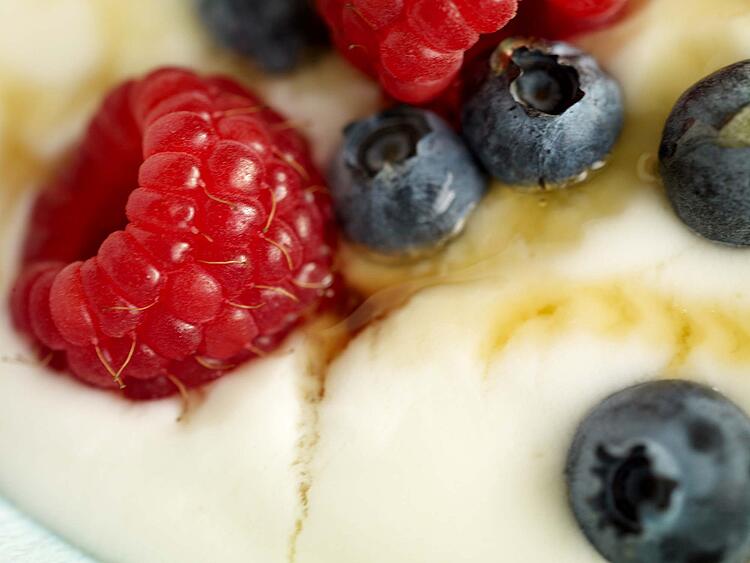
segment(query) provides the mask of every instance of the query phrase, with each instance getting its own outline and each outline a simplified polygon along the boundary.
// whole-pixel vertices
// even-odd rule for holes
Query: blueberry
[[[686,381],[663,380],[634,386],[610,396],[598,405],[579,426],[568,455],[566,472],[570,504],[581,528],[595,548],[608,560],[615,563],[746,563],[750,557],[750,419],[724,396],[707,387]]]
[[[566,43],[516,39],[509,39],[500,44],[492,57],[488,74],[474,94],[467,99],[462,111],[463,133],[471,148],[494,177],[506,184],[546,188],[565,185],[584,179],[589,171],[600,166],[613,147],[621,131],[623,119],[623,101],[618,83],[601,69],[593,57]]]
[[[732,245],[750,245],[750,59],[726,67],[703,79],[686,91],[675,105],[666,123],[659,152],[661,173],[668,197],[678,216],[693,231],[711,240]]]
[[[308,0],[196,0],[199,14],[205,25],[213,36],[222,44],[238,53],[254,60],[260,67],[269,72],[285,72],[291,70],[301,62],[306,55],[325,43],[327,37],[325,27],[313,8],[312,2]]]
[[[349,125],[345,130],[344,141],[335,162],[330,184],[336,210],[343,229],[350,239],[382,254],[401,255],[418,254],[434,248],[460,232],[467,218],[484,194],[487,182],[464,143],[443,120],[431,112],[407,106],[402,106],[381,112]]]

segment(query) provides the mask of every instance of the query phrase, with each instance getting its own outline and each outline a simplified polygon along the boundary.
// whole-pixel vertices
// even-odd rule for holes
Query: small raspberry
[[[293,327],[330,292],[332,251],[335,240],[327,191],[310,158],[305,140],[278,114],[241,86],[220,77],[201,78],[186,70],[166,68],[118,87],[108,96],[91,123],[76,157],[38,198],[33,209],[24,248],[23,267],[12,294],[11,308],[16,328],[30,336],[45,355],[51,353],[80,380],[100,388],[121,388],[132,399],[151,399],[214,380],[238,364],[272,350]]]
[[[516,14],[517,0],[317,0],[318,6],[332,32],[334,40],[342,54],[362,70],[377,77],[391,96],[405,102],[422,103],[436,97],[447,88],[462,66],[465,51],[472,47],[482,34],[497,32]]]

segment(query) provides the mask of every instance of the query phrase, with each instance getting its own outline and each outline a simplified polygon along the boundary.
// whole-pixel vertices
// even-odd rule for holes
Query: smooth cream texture
[[[716,386],[750,412],[750,251],[722,248],[695,237],[674,217],[652,172],[663,119],[680,93],[694,81],[725,64],[750,56],[750,7],[745,0],[653,0],[617,29],[586,38],[584,42],[623,83],[628,105],[626,130],[609,166],[582,187],[558,194],[521,194],[496,186],[469,223],[466,234],[436,257],[413,265],[385,266],[345,248],[342,255],[349,282],[368,293],[376,292],[372,303],[385,309],[414,293],[405,305],[360,333],[326,371],[313,361],[323,330],[310,339],[299,333],[277,355],[242,368],[197,396],[186,421],[176,423],[178,400],[134,405],[16,359],[29,354],[3,318],[0,342],[0,492],[62,535],[104,561],[142,562],[375,563],[485,563],[496,561],[583,563],[600,561],[568,513],[562,472],[566,448],[579,419],[604,396],[635,382],[658,377],[688,377]],[[0,5],[0,81],[11,86],[0,90],[0,171],[4,216],[12,219],[3,235],[2,290],[7,292],[29,193],[81,128],[103,90],[124,76],[166,62],[237,72],[308,129],[320,161],[330,156],[342,123],[377,106],[377,91],[333,58],[290,79],[259,82],[207,45],[181,0],[115,2],[74,0],[6,2]],[[34,49],[22,48],[32,28],[42,34]]]

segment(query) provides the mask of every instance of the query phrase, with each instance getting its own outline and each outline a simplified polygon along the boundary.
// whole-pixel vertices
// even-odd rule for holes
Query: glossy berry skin
[[[422,103],[434,98],[447,88],[462,66],[465,52],[474,45],[482,34],[497,32],[516,14],[518,0],[317,0],[318,9],[326,21],[340,53],[362,70],[378,78],[381,84],[389,94],[398,100],[410,103]]]
[[[318,16],[309,0],[196,0],[198,12],[206,28],[217,41],[238,53],[251,59],[267,72],[286,72],[294,69],[310,54],[326,43],[327,35],[325,26]]]
[[[634,386],[608,397],[593,409],[579,426],[568,455],[566,474],[570,503],[581,528],[595,548],[609,561],[616,563],[745,563],[750,556],[750,418],[725,397],[708,387],[681,380],[663,380]]]
[[[675,105],[666,123],[659,152],[661,173],[667,194],[678,216],[693,231],[711,240],[732,245],[750,246],[750,59],[726,67],[703,79],[686,91]]]
[[[629,0],[524,0],[519,5],[516,33],[524,33],[530,36],[559,40],[563,40],[577,35],[606,27],[615,23],[625,14],[629,4]]]
[[[463,142],[444,121],[431,112],[405,106],[384,111],[352,124],[345,131],[345,138],[334,165],[330,183],[336,211],[344,231],[350,239],[382,254],[399,255],[413,255],[435,248],[460,232],[467,218],[485,192],[486,180]]]
[[[547,38],[564,38],[575,34],[600,28],[614,22],[627,6],[628,0],[546,0],[545,21],[548,32]]]
[[[96,387],[118,389],[133,399],[150,399],[215,379],[246,360],[273,350],[302,317],[317,306],[333,281],[331,267],[334,236],[328,194],[310,159],[305,140],[253,94],[221,76],[202,78],[186,70],[166,68],[119,87],[108,96],[91,123],[74,160],[38,198],[31,213],[20,275],[10,300],[16,327],[30,336],[43,356],[50,354],[80,380]]]
[[[494,53],[486,77],[475,93],[465,103],[462,114],[463,133],[470,147],[493,176],[505,184],[546,189],[579,181],[592,169],[600,165],[612,149],[621,131],[623,120],[623,102],[618,83],[600,68],[593,57],[566,43],[512,39],[502,43]]]

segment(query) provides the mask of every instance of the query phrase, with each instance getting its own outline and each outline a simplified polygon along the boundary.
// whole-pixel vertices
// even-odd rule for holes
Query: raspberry
[[[546,0],[546,18],[547,26],[550,31],[549,36],[556,38],[564,38],[574,34],[593,30],[610,24],[623,12],[628,0]]]
[[[434,98],[448,87],[461,68],[465,51],[472,47],[482,34],[495,32],[504,26],[516,14],[517,0],[317,0],[318,6],[332,32],[334,40],[342,54],[362,70],[378,78],[390,95],[404,102],[421,103]]]
[[[76,157],[35,201],[23,253],[22,270],[10,298],[15,327],[29,335],[44,355],[51,354],[78,379],[95,387],[120,389],[132,399],[149,399],[167,395],[216,379],[238,364],[273,350],[297,323],[331,293],[334,232],[328,195],[310,158],[305,140],[279,115],[239,85],[219,77],[200,78],[187,70],[167,68],[118,87],[108,96],[91,123]]]
[[[492,49],[504,39],[512,35],[550,39],[567,39],[575,35],[602,28],[616,23],[626,12],[629,5],[628,0],[523,0],[519,5],[517,16],[507,27],[498,33],[483,36],[475,52],[482,53]]]

